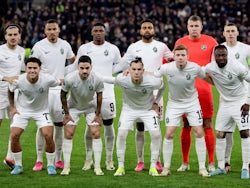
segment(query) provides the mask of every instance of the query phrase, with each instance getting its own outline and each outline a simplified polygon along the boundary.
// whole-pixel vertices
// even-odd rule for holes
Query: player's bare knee
[[[249,136],[249,129],[245,130],[241,130],[240,133],[241,138],[248,138]]]
[[[144,123],[142,122],[137,122],[136,124],[137,130],[142,132],[143,130],[144,132]]]
[[[92,138],[95,139],[99,139],[100,137],[100,131],[94,131],[96,132],[92,132]]]
[[[113,123],[113,119],[109,119],[107,120],[103,120],[103,125],[106,126],[111,126]]]

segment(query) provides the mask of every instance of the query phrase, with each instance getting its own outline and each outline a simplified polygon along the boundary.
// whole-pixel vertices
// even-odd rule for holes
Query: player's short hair
[[[221,44],[219,45],[218,45],[214,47],[214,51],[218,50],[219,49],[226,49],[224,50],[228,51],[226,46]]]
[[[188,18],[188,22],[191,21],[195,21],[193,22],[200,21],[202,24],[202,19],[198,16],[197,15],[193,15]]]
[[[105,28],[105,25],[104,24],[100,22],[96,22],[93,26],[93,27],[97,26],[101,26]]]
[[[142,58],[140,57],[135,57],[135,59],[130,62],[130,67],[132,64],[133,63],[141,63],[143,67],[144,65],[142,61]]]
[[[224,27],[224,31],[225,29],[225,27],[233,26],[236,27],[237,31],[238,30],[237,25],[231,22],[227,23]]]
[[[39,66],[40,67],[41,67],[41,63],[42,64],[40,60],[38,58],[34,57],[31,57],[27,59],[26,58],[25,63],[26,67],[29,62],[37,63]]]
[[[147,18],[148,19],[145,19],[140,22],[140,26],[141,25],[144,23],[148,22],[154,25],[153,21],[151,19]]]
[[[78,65],[80,63],[84,63],[82,62],[86,63],[87,61],[87,63],[92,64],[92,61],[90,57],[86,55],[82,55],[79,59],[78,61]]]
[[[8,34],[7,33],[7,30],[10,29],[17,28],[20,35],[22,31],[22,30],[20,26],[17,24],[9,24],[5,26],[4,31],[4,35]]]
[[[178,45],[174,48],[173,52],[181,50],[185,50],[188,54],[188,48],[185,46],[181,44],[182,45]]]
[[[46,25],[49,24],[54,23],[58,24],[58,21],[54,19],[50,19],[46,21]]]

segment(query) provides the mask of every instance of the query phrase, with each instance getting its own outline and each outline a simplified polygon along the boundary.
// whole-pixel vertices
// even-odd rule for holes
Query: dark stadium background
[[[59,20],[61,31],[61,37],[70,43],[75,53],[80,45],[91,40],[90,30],[93,24],[98,21],[105,23],[108,33],[107,40],[118,46],[122,54],[126,51],[127,47],[132,43],[140,39],[139,30],[139,24],[142,19],[146,18],[150,18],[155,22],[156,39],[165,42],[171,50],[176,40],[186,34],[186,22],[188,17],[193,14],[198,15],[202,17],[204,26],[203,33],[210,35],[216,38],[219,43],[225,41],[222,36],[223,26],[228,22],[232,22],[238,25],[240,33],[239,40],[250,45],[250,0],[230,0],[226,1],[222,0],[165,0],[161,1],[157,0],[92,0],[85,1],[75,0],[28,0],[24,1],[14,0],[1,0],[0,13],[0,25],[2,29],[7,23],[15,23],[20,24],[23,29],[22,40],[21,45],[26,48],[30,48],[43,37],[44,24],[48,19],[53,18]],[[0,44],[4,42],[3,34],[1,31],[0,40]]]

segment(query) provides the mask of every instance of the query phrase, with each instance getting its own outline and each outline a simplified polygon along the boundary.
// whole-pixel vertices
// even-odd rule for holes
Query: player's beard
[[[143,35],[142,38],[146,40],[151,40],[152,39],[154,35]]]

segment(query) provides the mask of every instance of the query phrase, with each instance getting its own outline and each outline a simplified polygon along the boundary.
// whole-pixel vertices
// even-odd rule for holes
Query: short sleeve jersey
[[[120,51],[119,51],[118,47],[106,41],[101,45],[94,45],[93,41],[86,44],[81,45],[77,53],[77,57],[76,60],[77,62],[81,55],[86,55],[90,57],[92,61],[93,68],[92,70],[98,75],[108,76],[112,76],[113,74],[113,69],[116,64],[120,63],[121,59]],[[103,98],[110,97],[114,97],[114,86],[115,85],[111,84],[104,83],[104,87]]]
[[[25,50],[21,46],[17,46],[16,49],[13,50],[8,48],[7,45],[8,44],[4,44],[0,46],[0,80],[2,80],[3,76],[16,76],[20,74],[22,65],[24,61],[25,54]],[[8,83],[4,81],[0,81],[0,86],[8,87]]]
[[[66,92],[70,92],[70,96],[68,100],[69,109],[70,108],[75,108],[79,110],[86,110],[92,107],[94,107],[95,103],[94,98],[95,94],[98,93],[103,92],[104,88],[103,82],[92,72],[86,80],[84,80],[80,78],[78,70],[75,71],[70,73],[65,77],[64,83],[62,87],[62,90]]]
[[[41,71],[42,73],[46,73],[51,75],[58,79],[63,79],[64,77],[65,65],[66,59],[69,59],[75,56],[70,45],[68,42],[59,38],[58,39],[57,43],[53,43],[49,42],[47,38],[45,38],[35,44],[32,49],[31,54],[32,55],[29,56],[38,58],[42,62]]]
[[[228,101],[232,102],[233,101],[237,101],[243,97],[246,97],[248,92],[245,87],[243,80],[250,82],[250,73],[240,62],[230,59],[229,59],[227,64],[225,67],[221,68],[218,67],[215,61],[212,62],[205,67],[205,72],[207,72],[211,76],[216,87],[220,94],[220,95],[224,101]]]
[[[213,38],[207,35],[202,34],[200,38],[196,40],[192,40],[188,37],[190,36],[186,36],[177,40],[175,44],[175,46],[182,44],[188,48],[188,60],[192,62],[194,62],[201,66],[204,66],[209,63],[213,60],[213,51],[214,47],[218,45],[217,41]],[[212,93],[211,87],[212,86],[203,80],[197,78],[196,85],[197,88],[200,94],[204,93],[205,94],[209,92],[210,93]]]
[[[245,44],[241,42],[237,41],[236,45],[234,46],[229,46],[225,43],[227,42],[221,43],[226,46],[228,51],[228,57],[237,61],[241,62],[245,67],[249,68],[249,67],[247,63],[247,59],[250,58],[250,45]]]
[[[197,92],[195,85],[195,81],[197,77],[204,78],[206,77],[205,73],[201,68],[200,66],[193,62],[187,62],[186,66],[182,69],[178,69],[176,65],[176,61],[166,64],[162,65],[154,74],[159,75],[166,76],[169,86],[168,100],[173,102],[184,103],[191,103],[197,100],[198,95]]]
[[[35,83],[31,83],[26,79],[27,73],[20,75],[18,80],[12,84],[9,85],[9,88],[12,92],[17,89],[18,93],[16,105],[17,110],[21,113],[33,113],[40,112],[49,111],[48,106],[48,95],[49,87],[54,87],[58,85],[59,84],[58,80],[51,76],[52,75],[44,74],[39,74],[39,78],[37,82]]]
[[[141,57],[146,71],[154,71],[160,67],[162,63],[163,59],[168,59],[173,58],[173,54],[167,46],[167,45],[162,42],[154,40],[150,43],[146,43],[141,40],[135,43],[131,44],[122,58],[122,61],[124,61],[128,64],[137,57]]]
[[[134,84],[131,79],[131,76],[124,76],[120,73],[116,78],[115,83],[121,87],[123,91],[123,104],[124,108],[126,106],[132,109],[138,110],[143,109],[147,110],[151,108],[154,100],[153,91],[158,89],[162,87],[162,82],[160,78],[156,78],[153,76],[145,74],[143,75],[143,79],[142,83],[138,84]]]

